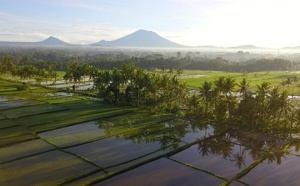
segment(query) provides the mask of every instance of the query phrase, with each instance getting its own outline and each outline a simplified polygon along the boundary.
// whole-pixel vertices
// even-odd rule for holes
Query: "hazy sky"
[[[263,47],[275,47],[295,46],[300,45],[300,0],[0,0],[0,41],[39,41],[45,39],[51,35],[67,42],[80,44],[97,42],[103,39],[108,40],[113,40],[141,29],[151,30],[168,39],[184,45],[198,46],[203,45],[226,46],[233,46],[250,44]]]

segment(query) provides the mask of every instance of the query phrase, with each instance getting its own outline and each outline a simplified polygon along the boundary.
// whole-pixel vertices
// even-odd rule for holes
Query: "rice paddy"
[[[300,179],[296,173],[300,164],[300,143],[298,139],[298,134],[287,134],[288,138],[265,135],[254,132],[237,130],[226,126],[208,122],[176,118],[170,115],[150,113],[144,110],[125,107],[118,107],[104,104],[99,100],[37,87],[24,91],[16,91],[18,84],[1,80],[0,85],[0,185],[286,185],[299,185]]]
[[[283,88],[282,86],[282,82],[287,80],[288,77],[292,77],[295,76],[299,77],[299,72],[297,71],[272,71],[244,73],[215,71],[210,71],[188,70],[184,70],[181,79],[184,82],[189,86],[194,88],[198,88],[205,82],[203,81],[212,82],[214,81],[221,76],[229,76],[233,77],[236,81],[236,83],[240,83],[244,77],[248,81],[246,82],[250,82],[249,86],[249,90],[250,89],[254,91],[258,90],[256,85],[260,85],[263,82],[270,82],[272,87],[273,86],[278,86]],[[296,83],[284,86],[284,89],[288,90],[290,94],[299,95],[300,95],[299,82],[296,82]],[[238,86],[236,86],[236,89],[238,89]]]

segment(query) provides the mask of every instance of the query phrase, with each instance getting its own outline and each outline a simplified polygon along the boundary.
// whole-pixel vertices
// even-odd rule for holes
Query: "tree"
[[[204,102],[205,106],[205,112],[204,114],[207,119],[210,116],[208,115],[209,111],[209,106],[212,100],[212,83],[210,82],[205,81],[201,86],[200,89],[200,96]]]
[[[13,61],[12,57],[8,56],[4,56],[2,60],[0,60],[0,73],[5,74],[13,74],[11,75],[15,74],[16,66],[15,62]]]
[[[245,100],[245,97],[248,96],[248,90],[250,82],[247,82],[246,78],[243,78],[241,82],[239,82],[241,83],[236,85],[239,87],[239,91],[242,95],[243,100]]]
[[[81,81],[82,76],[84,76],[84,72],[80,65],[79,66],[78,62],[72,61],[73,62],[68,62],[67,65],[67,69],[66,73],[64,77],[64,79],[70,81],[72,80],[74,83],[73,87],[75,88],[76,87],[76,83],[80,83]]]

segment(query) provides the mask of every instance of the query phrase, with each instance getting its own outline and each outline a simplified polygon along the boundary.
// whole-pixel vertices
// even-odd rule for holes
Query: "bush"
[[[17,87],[18,92],[19,91],[28,90],[30,89],[30,85],[26,83],[22,83],[22,85],[18,86]]]

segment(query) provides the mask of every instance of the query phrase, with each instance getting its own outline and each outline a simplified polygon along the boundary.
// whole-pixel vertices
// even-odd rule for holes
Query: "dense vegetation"
[[[288,58],[284,56],[280,57],[269,56],[266,59],[263,55],[253,54],[240,51],[236,53],[219,53],[209,54],[197,52],[189,52],[185,53],[181,52],[167,52],[127,51],[108,50],[102,49],[97,50],[92,48],[88,51],[76,49],[73,50],[64,48],[58,49],[51,48],[47,49],[28,49],[15,49],[15,52],[11,52],[12,49],[7,51],[0,51],[0,59],[8,55],[12,57],[14,62],[19,65],[29,64],[37,67],[38,68],[43,68],[49,64],[54,65],[54,69],[57,71],[65,71],[67,68],[67,63],[71,61],[75,61],[81,64],[87,63],[92,66],[105,70],[111,70],[114,68],[121,68],[123,64],[134,64],[139,67],[148,70],[157,68],[160,69],[165,68],[202,70],[238,72],[245,71],[251,72],[266,71],[281,70],[279,71],[294,70],[300,70],[300,64],[298,58]]]
[[[105,101],[113,104],[138,107],[147,108],[155,112],[165,112],[193,118],[201,118],[205,120],[212,120],[223,123],[235,124],[239,126],[247,127],[262,131],[272,131],[269,129],[298,129],[300,126],[300,111],[288,97],[287,91],[279,89],[279,87],[271,87],[269,82],[263,82],[257,86],[257,93],[254,95],[248,91],[249,83],[245,77],[240,83],[230,76],[226,77],[222,76],[211,82],[204,82],[201,86],[199,91],[189,91],[188,87],[177,78],[182,74],[182,70],[164,69],[159,72],[150,72],[138,67],[134,64],[131,65],[125,64],[119,69],[115,68],[111,71],[105,70],[101,71],[95,67],[88,64],[80,64],[76,62],[68,62],[67,69],[63,78],[68,82],[80,83],[83,77],[89,77],[90,81],[94,80],[94,89],[99,97]],[[9,73],[13,76],[19,76],[21,80],[28,79],[35,79],[39,82],[50,79],[55,81],[57,75],[52,64],[37,66],[28,64],[22,65],[16,65],[10,57],[4,57],[1,61],[0,73]],[[297,80],[296,75],[294,79],[288,78],[284,83],[291,84]],[[237,91],[236,87],[239,87]]]

